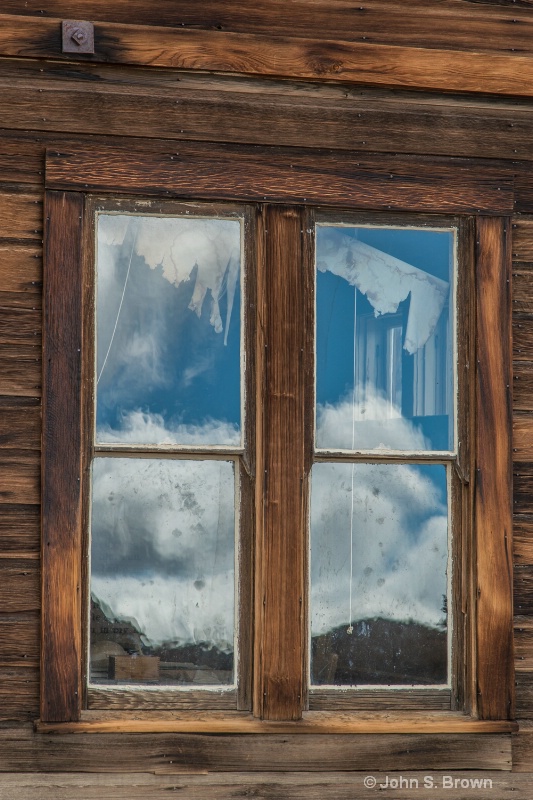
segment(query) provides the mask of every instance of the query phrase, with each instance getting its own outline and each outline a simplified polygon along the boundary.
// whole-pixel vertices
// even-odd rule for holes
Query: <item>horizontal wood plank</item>
[[[309,710],[331,710],[333,702],[336,709],[341,711],[358,710],[379,710],[386,709],[407,711],[412,710],[451,710],[451,690],[444,690],[424,691],[415,689],[390,691],[380,690],[358,691],[355,697],[353,692],[345,692],[339,691],[331,692],[314,690],[309,693]]]
[[[130,691],[126,689],[118,690],[107,690],[103,688],[92,688],[88,690],[87,707],[92,710],[117,709],[124,711],[132,710],[173,709],[182,711],[186,710],[203,708],[211,710],[232,709],[236,708],[236,691],[205,692],[199,691],[191,691],[174,693],[138,690]]]
[[[514,411],[533,411],[533,364],[529,362],[520,360],[513,363],[513,407]]]
[[[513,357],[518,361],[526,362],[529,361],[533,362],[533,314],[513,314]]]
[[[129,24],[133,21],[139,25],[262,33],[303,37],[315,37],[318,30],[325,38],[366,40],[376,43],[404,44],[410,46],[414,42],[423,47],[451,47],[458,49],[531,52],[531,21],[526,4],[511,4],[510,0],[491,0],[478,4],[462,0],[446,0],[433,4],[424,3],[420,0],[367,0],[363,5],[329,0],[292,0],[289,6],[270,0],[257,0],[252,11],[233,0],[205,0],[201,4],[180,0],[152,0],[148,9],[144,0],[115,1],[111,4],[105,0],[48,0],[44,9],[19,0],[3,0],[2,11],[7,14],[37,16],[43,13],[47,16]]]
[[[268,772],[251,774],[233,773],[204,774],[184,769],[174,775],[146,775],[116,774],[80,775],[63,773],[51,775],[30,773],[6,774],[2,775],[2,785],[9,800],[71,800],[74,796],[87,800],[101,800],[105,797],[117,800],[163,800],[178,791],[189,800],[233,800],[240,797],[251,797],[263,800],[361,800],[375,800],[376,796],[385,800],[397,800],[400,792],[403,797],[406,789],[422,800],[450,800],[450,781],[457,781],[457,788],[452,790],[454,800],[466,800],[480,795],[483,789],[483,796],[511,797],[515,800],[530,800],[530,777],[524,774],[502,773],[492,769],[479,774],[466,771],[454,771],[452,775],[436,774],[429,776],[424,772],[402,771],[401,777],[393,772],[387,781],[385,774],[378,772],[375,776],[380,789],[364,786],[365,773],[299,773],[294,775]]]
[[[17,504],[37,504],[40,500],[40,452],[28,450],[24,451],[4,449],[0,451],[0,503]]]
[[[513,520],[513,539],[514,561],[514,565],[533,565],[533,515],[521,514],[515,514]]]
[[[516,566],[514,570],[514,610],[516,615],[521,616],[533,615],[533,571],[529,565],[525,566]]]
[[[366,151],[425,153],[518,160],[533,158],[533,113],[526,102],[489,101],[485,98],[466,101],[454,96],[424,95],[354,87],[296,83],[274,80],[254,80],[171,71],[120,69],[104,65],[78,64],[74,72],[67,64],[9,60],[3,60],[0,81],[0,112],[3,127],[21,131],[21,164],[27,156],[40,181],[42,152],[33,145],[36,141],[58,145],[50,135],[54,132],[119,136],[231,142]],[[29,176],[6,164],[7,180],[28,181]],[[13,132],[3,132],[8,150],[13,147]],[[527,173],[523,180],[525,193],[531,181]],[[513,166],[520,175],[527,164]],[[77,96],[77,104],[70,102],[73,95]]]
[[[40,550],[40,510],[38,505],[12,505],[2,504],[0,516],[0,554],[25,552],[37,556]]]
[[[341,40],[311,37],[301,38],[284,35],[227,32],[223,30],[170,29],[163,27],[101,22],[97,26],[95,40],[95,54],[87,60],[117,63],[276,76],[304,79],[327,79],[333,81],[435,90],[533,96],[533,58],[515,53],[490,53],[371,43],[367,41]],[[61,52],[60,18],[29,17],[5,15],[0,26],[0,54],[4,56],[71,59],[71,55]]]
[[[491,182],[476,163],[462,160],[390,158],[384,163],[382,158],[276,148],[240,148],[212,145],[206,146],[183,143],[178,152],[163,154],[125,152],[108,148],[95,155],[94,149],[79,148],[60,152],[48,150],[46,163],[47,183],[51,188],[58,189],[127,192],[212,199],[262,200],[305,203],[327,203],[338,206],[353,205],[364,208],[430,211],[448,213],[473,211],[504,214],[512,208],[512,183],[505,174],[495,175]]]
[[[0,670],[0,721],[21,719],[22,720],[35,718],[38,713],[39,701],[39,674],[36,666],[29,665],[25,667],[4,665]],[[2,790],[2,780],[0,776],[0,794]]]
[[[10,344],[3,342],[0,348],[0,396],[27,397],[40,397],[42,380],[41,371],[41,349],[38,344],[30,345],[23,343]],[[32,341],[38,341],[37,336]]]
[[[12,613],[34,611],[40,609],[40,575],[39,564],[36,559],[19,557],[14,559],[0,556],[0,608],[3,613]]]
[[[517,219],[512,226],[512,247],[513,259],[525,262],[533,262],[533,219]]]
[[[533,672],[533,617],[520,615],[515,618],[514,627],[515,657],[515,666],[516,672]]]
[[[513,297],[512,302],[513,312],[529,314],[533,311],[533,270],[517,270],[513,268],[512,282],[513,290]]]
[[[23,612],[16,614],[10,614],[0,613],[0,662],[9,663],[20,663],[37,665],[39,660],[39,649],[40,625],[39,612]]]
[[[3,189],[0,184],[0,238],[39,240],[42,235],[42,198],[39,194],[20,193]]]
[[[15,344],[19,343],[24,344],[39,344],[41,340],[41,315],[39,310],[35,310],[24,308],[20,308],[0,307],[0,344]]]
[[[41,290],[42,274],[42,261],[41,248],[35,245],[4,245],[0,244],[0,292],[27,293],[33,296],[39,296]]]
[[[69,772],[144,773],[165,772],[179,775],[180,771],[255,772],[267,771],[287,773],[361,770],[444,769],[474,769],[509,770],[511,766],[511,737],[507,734],[488,734],[334,735],[270,735],[265,736],[156,734],[108,734],[104,736],[85,734],[56,736],[36,735],[30,730],[19,727],[15,729],[0,729],[0,772]]]
[[[36,450],[40,448],[41,428],[40,408],[35,406],[31,407],[18,406],[12,407],[0,404],[0,449],[11,448],[9,449]]]
[[[533,462],[533,415],[521,412],[515,412],[513,418],[513,460],[516,462]]]

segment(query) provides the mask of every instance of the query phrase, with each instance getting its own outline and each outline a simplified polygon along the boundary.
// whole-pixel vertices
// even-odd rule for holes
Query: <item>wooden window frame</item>
[[[266,149],[227,148],[189,145],[180,157],[164,153],[77,149],[47,153],[45,221],[42,550],[43,624],[41,667],[41,723],[43,730],[95,725],[98,730],[127,728],[129,711],[117,711],[115,722],[102,722],[102,711],[83,711],[84,679],[82,627],[83,611],[83,454],[85,446],[83,388],[83,299],[88,289],[84,260],[89,234],[84,211],[87,194],[266,203],[257,221],[256,328],[256,432],[255,535],[254,651],[252,712],[162,712],[145,717],[145,729],[222,732],[448,732],[513,731],[512,562],[511,557],[510,220],[512,199],[497,175],[491,184],[482,168],[459,169],[453,160],[395,159],[384,169],[382,160],[342,153],[331,155]],[[309,238],[303,234],[312,220],[312,205],[362,211],[463,216],[473,235],[463,237],[466,261],[473,266],[473,281],[464,300],[470,310],[472,349],[467,343],[463,369],[472,444],[464,465],[460,505],[471,534],[461,538],[460,605],[455,611],[455,623],[464,629],[460,660],[467,666],[452,711],[424,713],[422,720],[409,704],[397,712],[357,711],[346,715],[341,705],[331,711],[305,710],[308,701],[305,673],[307,635],[303,608],[306,568],[307,483],[312,456],[304,431],[312,424],[312,371],[305,357],[290,366],[284,352],[312,352],[313,289]],[[281,625],[287,647],[278,647]],[[276,303],[276,326],[268,314]]]

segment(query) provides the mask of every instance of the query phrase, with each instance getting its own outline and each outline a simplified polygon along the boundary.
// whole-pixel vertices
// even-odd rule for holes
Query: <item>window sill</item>
[[[453,734],[512,733],[518,732],[518,722],[505,720],[480,720],[457,713],[430,713],[418,712],[406,714],[396,713],[336,713],[315,711],[305,713],[301,721],[277,721],[259,720],[248,713],[236,712],[184,713],[178,716],[174,713],[160,712],[149,716],[135,712],[83,712],[81,721],[56,723],[35,721],[35,731],[47,734],[95,733],[150,733],[233,734]]]

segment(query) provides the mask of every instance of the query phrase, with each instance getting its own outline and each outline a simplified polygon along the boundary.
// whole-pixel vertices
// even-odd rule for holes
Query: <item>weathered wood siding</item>
[[[492,797],[512,792],[515,800],[530,800],[533,765],[533,4],[527,0],[360,0],[356,5],[346,0],[259,0],[251,5],[229,0],[42,0],[3,0],[0,18],[0,799],[38,798],[165,797],[174,788],[192,798],[231,798],[245,793],[264,798],[374,798],[377,790],[363,788],[362,775],[373,770],[402,770],[405,777],[421,781],[431,770],[455,770],[454,778],[468,780],[472,764],[493,781]],[[237,188],[246,174],[248,159],[265,159],[263,191],[271,199],[290,203],[287,175],[307,185],[303,161],[312,149],[323,186],[331,182],[352,202],[354,186],[378,204],[386,180],[391,188],[384,208],[403,209],[413,171],[427,178],[426,203],[435,198],[435,210],[446,211],[446,198],[468,197],[464,212],[512,217],[514,548],[516,712],[522,728],[511,744],[509,735],[409,735],[277,736],[130,734],[47,736],[34,733],[30,722],[39,716],[40,559],[41,331],[44,150],[88,152],[101,145],[123,153],[133,149],[149,154],[161,181],[162,159],[173,153],[193,175],[197,153],[212,149],[212,169],[203,186],[223,175]],[[68,17],[95,22],[96,54],[77,58],[61,53],[60,22]],[[132,188],[149,184],[149,175],[131,174]],[[439,785],[426,796],[439,800],[451,792]],[[394,788],[379,791],[384,800],[398,796]],[[88,186],[98,186],[98,176],[86,174]],[[464,788],[464,798],[480,794]]]

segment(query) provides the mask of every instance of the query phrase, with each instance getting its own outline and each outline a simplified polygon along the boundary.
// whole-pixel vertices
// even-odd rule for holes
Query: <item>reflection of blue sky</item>
[[[211,233],[206,220],[199,220],[197,237],[198,253],[194,258],[194,219],[163,221],[168,225],[175,224],[177,245],[166,253],[154,257],[167,259],[157,267],[145,234],[136,238],[136,218],[131,217],[123,241],[111,244],[100,241],[98,267],[98,321],[97,374],[99,378],[97,400],[97,426],[100,442],[121,439],[120,431],[128,427],[128,418],[135,412],[158,416],[168,430],[168,439],[180,441],[176,432],[189,426],[201,426],[211,420],[232,423],[236,433],[241,423],[240,352],[240,283],[226,291],[232,251],[238,259],[240,248],[240,222],[231,220],[213,220],[225,238],[220,247],[206,247],[205,238]],[[230,317],[226,343],[224,330],[214,320],[216,304],[219,308],[223,324]],[[178,249],[181,225],[187,225],[187,239],[183,236],[183,250]],[[179,279],[169,269],[180,256],[186,261],[179,263]],[[214,298],[218,277],[221,292]],[[228,296],[234,303],[228,315]],[[156,243],[159,232],[156,227],[152,233]],[[236,444],[234,432],[227,444]],[[117,227],[125,217],[117,216]]]
[[[317,300],[316,389],[318,413],[330,406],[335,407],[353,395],[354,377],[354,313],[357,320],[356,395],[358,410],[356,429],[356,446],[360,448],[391,447],[397,425],[393,418],[406,417],[412,422],[411,431],[424,433],[425,442],[410,446],[404,443],[399,449],[426,449],[447,450],[453,447],[453,353],[450,339],[449,304],[437,315],[436,295],[446,284],[453,285],[453,232],[415,229],[357,228],[328,226],[317,226]],[[379,290],[372,281],[362,254],[357,251],[358,241],[419,269],[417,319],[413,319],[408,275],[402,276],[391,266],[378,264],[375,268],[387,276]],[[414,353],[408,352],[406,337],[408,321],[414,334],[428,328],[433,331],[428,341],[423,335],[422,344]],[[380,420],[381,435],[373,442],[359,425],[369,420]],[[344,445],[318,441],[318,446],[351,448],[351,431]],[[383,402],[378,410],[372,405],[375,399],[384,401],[389,396],[389,423]],[[353,280],[370,286],[365,292],[354,289]],[[398,331],[400,336],[394,352],[390,337]],[[395,307],[394,313],[379,313],[376,308]],[[429,276],[425,290],[423,275]],[[423,314],[429,314],[427,323],[422,320]],[[372,363],[373,359],[382,365],[378,368]],[[393,300],[403,295],[405,300]]]

